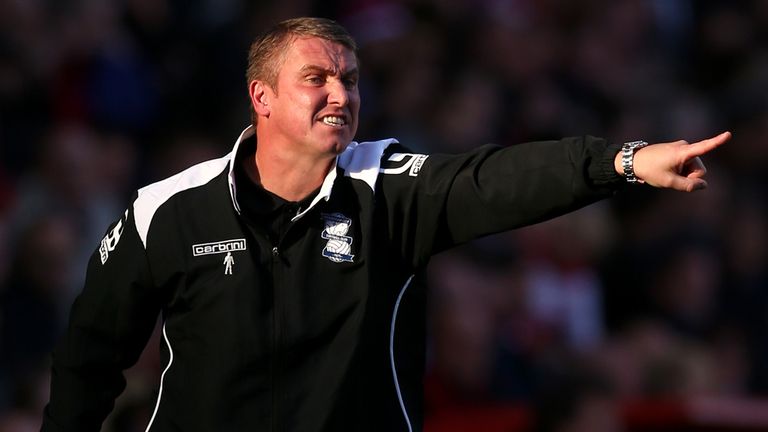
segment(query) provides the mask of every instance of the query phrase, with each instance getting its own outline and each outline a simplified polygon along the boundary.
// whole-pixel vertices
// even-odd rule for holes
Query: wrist
[[[644,183],[644,181],[635,175],[634,158],[637,151],[649,145],[648,142],[639,140],[624,143],[620,151],[616,155],[614,159],[614,168],[618,174],[624,177],[627,182],[631,184],[640,183]]]

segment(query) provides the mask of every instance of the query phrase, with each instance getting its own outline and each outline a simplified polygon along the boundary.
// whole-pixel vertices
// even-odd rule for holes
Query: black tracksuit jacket
[[[90,261],[84,289],[73,306],[68,330],[53,355],[51,398],[44,415],[43,431],[96,432],[126,384],[121,372],[135,363],[161,313],[163,371],[148,432],[182,431],[414,431],[421,430],[425,295],[420,286],[408,291],[411,278],[436,252],[479,237],[551,218],[610,195],[622,183],[612,164],[619,147],[591,136],[502,147],[487,145],[462,155],[415,155],[393,140],[351,144],[337,159],[316,196],[302,207],[289,205],[281,207],[287,222],[276,239],[240,212],[234,170],[240,144],[254,139],[252,128],[247,128],[229,155],[193,166],[177,175],[140,189],[123,217],[112,225]]]

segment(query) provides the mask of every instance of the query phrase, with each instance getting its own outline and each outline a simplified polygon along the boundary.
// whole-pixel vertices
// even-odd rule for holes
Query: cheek
[[[349,103],[350,109],[356,120],[358,115],[361,103],[359,93],[357,92],[353,92],[355,93],[350,93],[349,98]]]
[[[290,95],[287,107],[297,117],[306,115],[308,111],[316,111],[320,101],[320,99],[315,92],[303,88],[301,91],[293,91]]]
[[[300,111],[304,115],[305,111],[315,109],[318,104],[316,98],[312,97],[311,93],[306,92],[302,92],[294,97],[293,103],[297,113],[297,115]]]

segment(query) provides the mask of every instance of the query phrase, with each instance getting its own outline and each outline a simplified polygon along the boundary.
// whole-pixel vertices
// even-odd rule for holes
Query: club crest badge
[[[347,235],[350,229],[352,221],[341,213],[322,213],[321,216],[324,221],[325,227],[321,234],[321,238],[328,240],[328,241],[322,252],[322,256],[327,257],[330,261],[338,263],[345,262],[353,262],[354,254],[351,253],[353,238]]]

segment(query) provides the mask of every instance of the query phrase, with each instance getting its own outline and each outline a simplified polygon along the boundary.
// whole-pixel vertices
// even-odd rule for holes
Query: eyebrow
[[[335,75],[335,70],[329,69],[316,65],[304,65],[299,72],[303,74],[309,72],[319,73],[327,75]],[[355,77],[359,75],[359,71],[357,67],[355,67],[343,73],[341,77]]]

